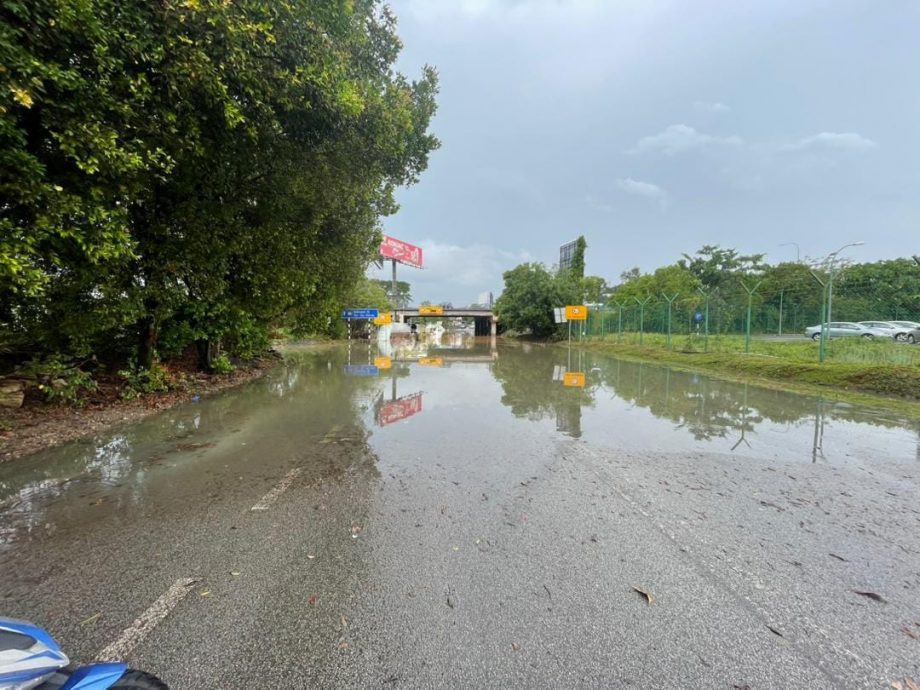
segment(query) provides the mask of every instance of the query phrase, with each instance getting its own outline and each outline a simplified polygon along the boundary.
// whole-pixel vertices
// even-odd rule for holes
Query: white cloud
[[[673,155],[695,149],[700,149],[715,146],[728,146],[735,147],[740,146],[744,143],[742,139],[736,136],[722,137],[699,132],[692,127],[682,124],[676,124],[668,127],[658,134],[641,138],[629,153],[662,153],[668,155]]]
[[[801,139],[785,147],[786,150],[815,150],[828,149],[850,151],[863,151],[877,148],[878,144],[874,141],[852,132],[843,133],[829,132],[822,132],[815,135]]]
[[[655,184],[634,179],[630,177],[616,180],[615,185],[619,190],[627,194],[643,197],[657,202],[662,209],[667,208],[670,203],[670,198],[666,190]]]
[[[700,112],[711,114],[723,114],[729,112],[732,108],[721,102],[717,102],[695,101],[693,104],[694,109]]]

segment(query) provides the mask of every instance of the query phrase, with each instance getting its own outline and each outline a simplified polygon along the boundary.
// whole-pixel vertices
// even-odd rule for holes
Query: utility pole
[[[392,293],[392,300],[394,308],[398,308],[399,306],[397,299],[398,290],[397,283],[397,271],[396,267],[397,263],[395,259],[391,259],[392,267],[392,283],[391,287]]]
[[[828,263],[829,271],[827,291],[828,295],[827,300],[827,312],[826,317],[828,324],[832,321],[833,282],[835,273],[835,264],[837,255],[844,249],[849,247],[860,246],[864,244],[861,240],[860,242],[850,243],[845,245],[828,256]]]

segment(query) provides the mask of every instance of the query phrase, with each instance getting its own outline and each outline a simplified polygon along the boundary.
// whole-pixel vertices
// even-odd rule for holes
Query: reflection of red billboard
[[[409,417],[422,411],[422,393],[420,392],[394,401],[385,402],[377,411],[376,419],[378,426],[385,426]]]
[[[422,248],[385,235],[379,249],[381,256],[418,268],[422,268],[423,261]]]

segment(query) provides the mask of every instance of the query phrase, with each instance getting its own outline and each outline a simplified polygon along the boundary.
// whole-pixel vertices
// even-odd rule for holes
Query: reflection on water
[[[595,353],[526,344],[496,346],[495,340],[445,334],[440,338],[406,339],[379,350],[376,343],[356,342],[347,347],[292,351],[268,378],[196,403],[191,402],[140,422],[0,466],[0,545],[54,531],[68,520],[73,506],[99,506],[99,511],[142,511],[164,496],[210,488],[223,471],[240,483],[274,478],[285,463],[314,463],[316,473],[376,471],[373,447],[398,438],[401,456],[423,456],[426,450],[420,430],[430,439],[462,429],[469,443],[507,451],[502,456],[514,463],[513,434],[563,435],[626,450],[661,452],[709,451],[789,462],[914,462],[920,460],[920,422],[881,411],[716,379],[655,365],[622,361]],[[569,386],[573,373],[585,375]],[[315,448],[326,449],[320,462]]]

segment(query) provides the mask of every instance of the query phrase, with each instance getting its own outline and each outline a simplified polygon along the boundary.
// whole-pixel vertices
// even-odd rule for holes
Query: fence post
[[[704,291],[701,286],[696,289],[704,298],[704,352],[708,352],[709,319],[709,307],[711,290]]]
[[[640,300],[636,297],[633,298],[640,306],[640,313],[639,336],[639,344],[641,348],[643,344],[644,328],[644,308],[647,303],[651,300],[652,296],[648,295],[644,301]]]
[[[668,302],[667,324],[667,348],[671,350],[672,324],[672,305],[674,301],[680,293],[676,291],[672,297],[668,297],[666,294],[662,293],[662,297]]]
[[[782,337],[783,308],[783,305],[784,291],[785,290],[781,289],[780,294],[779,316],[778,327],[778,335]]]
[[[741,285],[748,294],[747,319],[746,326],[745,349],[745,353],[749,353],[750,349],[751,326],[752,312],[752,299],[753,295],[759,287],[762,281],[758,281],[753,288],[749,288],[742,280]]]

